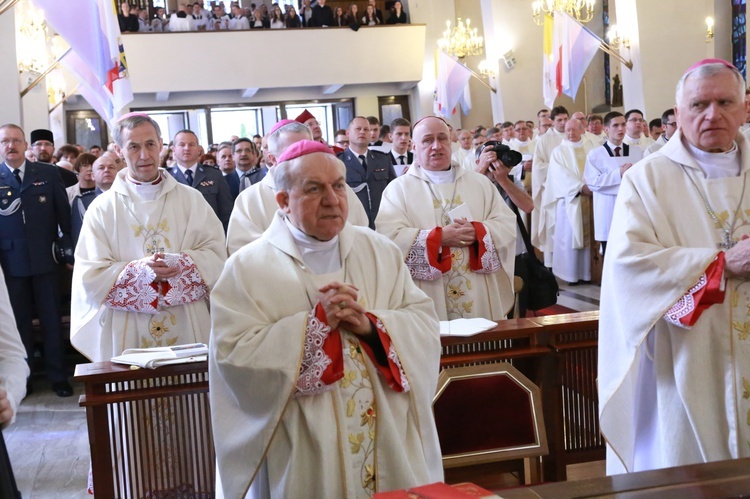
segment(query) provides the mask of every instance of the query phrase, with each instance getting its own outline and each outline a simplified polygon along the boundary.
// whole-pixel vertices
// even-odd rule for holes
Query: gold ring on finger
[[[344,301],[338,303],[339,308],[342,309],[346,308],[346,302]]]

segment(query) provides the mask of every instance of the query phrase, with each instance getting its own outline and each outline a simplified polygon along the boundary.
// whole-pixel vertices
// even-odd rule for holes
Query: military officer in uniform
[[[180,130],[175,136],[173,142],[173,152],[176,163],[168,172],[180,183],[191,186],[199,191],[212,208],[222,223],[226,232],[233,204],[232,196],[228,184],[220,170],[209,166],[205,166],[197,162],[200,152],[197,136],[190,130]]]
[[[5,278],[16,323],[25,347],[28,361],[33,359],[34,349],[32,331],[32,303],[36,303],[36,309],[43,331],[45,366],[47,375],[56,394],[62,397],[70,396],[74,393],[67,381],[67,368],[65,358],[65,343],[62,331],[57,266],[53,253],[53,246],[60,251],[54,252],[66,263],[72,263],[72,256],[70,207],[59,169],[53,165],[26,161],[24,154],[28,146],[22,128],[12,124],[0,125],[0,155],[4,160],[0,167],[0,262]]]
[[[368,119],[360,116],[355,118],[350,122],[347,132],[349,139],[349,147],[337,157],[346,165],[346,182],[354,191],[362,203],[368,216],[370,229],[375,229],[374,222],[378,212],[383,191],[391,180],[397,177],[388,155],[378,151],[369,150],[370,131]]]

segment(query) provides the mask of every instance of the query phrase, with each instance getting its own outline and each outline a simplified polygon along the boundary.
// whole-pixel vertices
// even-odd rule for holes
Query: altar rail
[[[598,312],[579,313],[502,321],[495,329],[470,337],[442,337],[441,369],[453,367],[508,361],[538,385],[541,389],[550,454],[543,459],[544,481],[561,481],[566,479],[566,465],[605,459],[604,441],[600,434],[598,415],[598,400],[596,386],[597,370]]]
[[[212,497],[214,492],[214,454],[208,398],[207,362],[162,367],[156,370],[140,369],[105,362],[77,366],[75,379],[85,384],[85,394],[80,397],[80,405],[86,407],[94,483],[97,497],[142,497],[150,493],[188,493],[192,497]],[[541,388],[550,452],[544,459],[544,481],[566,480],[565,465],[604,459],[604,443],[599,433],[596,387],[598,312],[582,313],[503,321],[494,329],[469,338],[442,337],[443,350],[441,368],[509,361]]]

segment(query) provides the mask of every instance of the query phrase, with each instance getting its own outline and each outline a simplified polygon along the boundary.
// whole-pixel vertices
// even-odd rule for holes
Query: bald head
[[[445,121],[437,117],[428,117],[419,121],[415,126],[413,132],[415,159],[415,163],[426,170],[437,171],[449,170],[450,166],[451,155],[450,134],[449,128]]]
[[[567,140],[576,143],[580,141],[583,134],[585,130],[583,123],[578,119],[575,118],[568,121],[565,126],[565,131]]]

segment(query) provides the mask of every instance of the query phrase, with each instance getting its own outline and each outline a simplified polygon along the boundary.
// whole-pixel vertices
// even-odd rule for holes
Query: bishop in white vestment
[[[611,474],[746,457],[750,457],[750,279],[750,238],[750,144],[738,130],[745,117],[744,79],[730,63],[714,59],[703,61],[690,69],[678,83],[676,115],[680,128],[662,149],[631,168],[623,178],[613,218],[603,276],[599,338],[599,391],[601,430],[608,443],[607,471]]]
[[[398,247],[372,230],[346,223],[347,198],[344,166],[323,143],[303,141],[291,145],[279,158],[276,174],[280,210],[262,237],[233,254],[212,295],[212,337],[210,371],[212,417],[220,480],[218,497],[275,497],[366,498],[378,491],[399,489],[442,480],[442,463],[431,407],[436,387],[440,353],[439,329],[432,301],[413,284]]]

